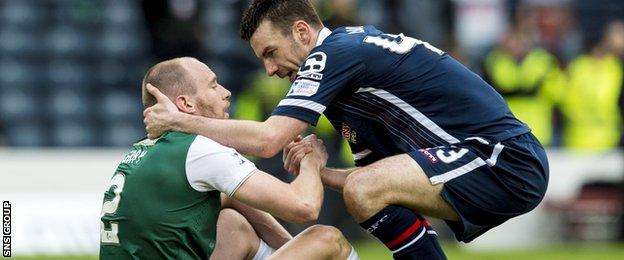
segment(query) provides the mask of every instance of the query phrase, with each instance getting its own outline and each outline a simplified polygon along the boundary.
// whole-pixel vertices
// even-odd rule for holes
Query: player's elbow
[[[274,156],[280,152],[282,148],[279,141],[279,137],[276,133],[272,132],[266,132],[260,139],[259,151],[257,155],[258,156],[264,158],[270,158]]]
[[[321,206],[320,203],[301,202],[297,204],[297,209],[293,211],[294,215],[292,221],[297,224],[306,224],[318,221]]]

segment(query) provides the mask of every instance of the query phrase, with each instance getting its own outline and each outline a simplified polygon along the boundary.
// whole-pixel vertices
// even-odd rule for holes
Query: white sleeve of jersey
[[[213,190],[217,190],[225,193],[230,196],[237,190],[240,186],[256,169],[256,165],[241,155],[234,149],[224,146],[208,138],[198,135],[189,148],[186,160],[186,176],[191,187],[200,192],[205,192]]]

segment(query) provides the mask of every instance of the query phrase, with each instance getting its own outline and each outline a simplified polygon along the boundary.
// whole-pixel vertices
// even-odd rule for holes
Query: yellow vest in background
[[[571,62],[568,68],[569,83],[565,93],[561,108],[566,120],[564,131],[564,145],[569,148],[583,150],[602,151],[617,148],[621,134],[622,120],[618,102],[622,90],[623,70],[621,60],[612,54],[600,58],[587,55],[582,55]]]
[[[491,52],[486,58],[485,71],[489,76],[492,85],[506,100],[514,115],[529,126],[536,137],[546,146],[551,144],[553,131],[552,120],[553,107],[558,101],[565,83],[565,76],[561,71],[557,60],[553,55],[542,49],[538,48],[530,51],[521,61],[517,61],[512,55],[497,49]]]

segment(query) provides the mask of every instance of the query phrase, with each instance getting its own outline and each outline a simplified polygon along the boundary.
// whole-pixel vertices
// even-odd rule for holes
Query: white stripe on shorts
[[[447,182],[453,179],[463,175],[475,169],[484,165],[487,165],[491,167],[495,165],[498,157],[504,147],[501,143],[497,143],[494,148],[492,153],[489,159],[485,160],[481,158],[477,158],[466,164],[460,167],[442,174],[434,176],[430,178],[431,183],[434,185]]]
[[[477,158],[472,161],[454,170],[446,172],[446,173],[434,176],[430,178],[431,183],[434,185],[442,183],[445,183],[451,180],[469,172],[481,166],[486,165],[486,163],[483,159],[479,158]]]
[[[355,160],[360,160],[364,158],[370,154],[372,153],[372,151],[368,149],[367,149],[360,152],[353,154],[354,161]]]

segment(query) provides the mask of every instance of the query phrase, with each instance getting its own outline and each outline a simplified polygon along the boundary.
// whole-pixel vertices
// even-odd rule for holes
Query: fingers
[[[297,142],[299,143],[292,142],[285,148],[284,159],[284,169],[292,174],[296,174],[299,170],[299,165],[304,156],[312,151],[312,145],[308,142]]]
[[[297,141],[293,141],[285,147],[284,146],[282,156],[283,156],[282,160],[284,164],[287,160],[288,155],[290,152],[291,148],[295,146],[297,143]]]
[[[169,98],[158,90],[158,89],[151,84],[148,83],[146,87],[148,92],[156,98],[156,100],[160,103],[169,100]]]
[[[303,140],[303,137],[300,135],[298,135],[292,142],[285,147],[283,149],[282,157],[283,156],[282,160],[285,164],[286,160],[286,159],[290,151],[290,149],[296,145]]]
[[[304,157],[312,151],[312,147],[306,146],[302,148],[293,153],[292,159],[287,170],[291,173],[297,175],[299,171],[301,163]]]

